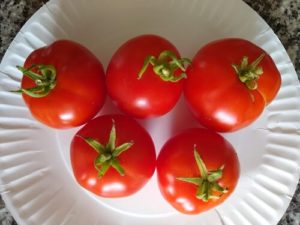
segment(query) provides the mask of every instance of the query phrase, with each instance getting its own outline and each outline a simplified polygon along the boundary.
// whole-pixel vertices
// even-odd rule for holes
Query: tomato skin
[[[55,88],[46,96],[41,98],[34,98],[22,93],[25,102],[32,114],[36,119],[50,127],[61,129],[75,127],[83,124],[95,116],[103,106],[106,97],[105,78],[104,70],[100,61],[86,48],[78,43],[68,40],[58,40],[47,46],[33,51],[27,58],[23,67],[28,68],[34,64],[42,64],[55,66],[57,72],[56,79],[57,79]],[[35,86],[35,82],[26,76],[22,77],[21,87],[26,89]]]
[[[237,155],[231,144],[218,134],[210,130],[202,128],[191,128],[169,139],[162,148],[158,156],[157,163],[157,177],[160,190],[164,198],[178,211],[185,214],[198,214],[208,210],[224,202],[231,194],[234,190],[238,181],[240,168]],[[195,185],[178,180],[177,178],[184,177],[195,177],[201,175],[198,168],[193,154],[194,146],[196,146],[197,150],[204,162],[208,170],[217,170],[220,166],[225,165],[222,177],[219,181],[220,184],[225,186],[228,188],[228,192],[224,194],[218,199],[210,199],[207,203],[195,197],[197,189]]]
[[[175,83],[163,81],[160,77],[153,72],[152,67],[148,67],[141,79],[137,79],[141,69],[147,56],[152,55],[156,57],[164,50],[169,50],[174,52],[179,58],[179,53],[175,46],[165,39],[156,35],[141,35],[129,40],[118,49],[112,57],[107,69],[106,78],[108,93],[116,105],[124,112],[136,118],[145,118],[161,116],[170,111],[176,104],[182,92],[183,81],[182,80]]]
[[[184,88],[184,95],[187,103],[192,112],[202,125],[219,132],[230,132],[235,131],[247,126],[257,119],[263,111],[265,107],[274,99],[281,85],[281,79],[280,74],[270,56],[264,50],[257,46],[246,40],[234,38],[230,38],[212,42],[206,45],[198,51],[193,60],[191,65],[187,70],[188,77],[185,81]],[[231,65],[236,64],[240,64],[242,58],[246,55],[249,59],[249,64],[257,59],[262,53],[266,53],[259,66],[263,68],[263,74],[259,77],[257,82],[258,86],[256,90],[251,90],[247,88],[245,84],[240,81],[237,74]]]
[[[135,193],[143,187],[147,183],[154,173],[156,164],[156,156],[154,144],[150,136],[143,127],[130,117],[122,115],[103,115],[95,118],[87,123],[84,127],[80,129],[74,137],[71,143],[71,151],[70,153],[72,166],[75,178],[82,187],[95,194],[104,197],[108,197],[112,198],[117,197],[123,197],[131,195]],[[97,156],[97,152],[88,145],[78,136],[92,137],[96,139],[101,143],[105,145],[107,142],[112,125],[112,120],[114,120],[116,128],[117,145],[119,145],[126,142],[133,141],[134,143],[131,148],[121,154],[118,159],[126,174],[122,176],[111,167],[102,178],[98,178],[98,173],[94,166],[94,161]]]

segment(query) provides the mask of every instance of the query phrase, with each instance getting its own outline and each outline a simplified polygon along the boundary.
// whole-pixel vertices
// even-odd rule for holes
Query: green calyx
[[[160,77],[163,81],[176,82],[180,81],[181,79],[186,78],[186,71],[185,64],[191,64],[191,62],[189,59],[185,58],[178,59],[176,55],[176,54],[171,51],[166,50],[166,51],[161,52],[157,59],[155,56],[149,56],[145,59],[144,64],[141,70],[138,75],[138,79],[141,79],[146,70],[150,64],[153,66],[153,72]],[[178,76],[175,75],[175,70],[180,69],[182,73]]]
[[[30,67],[26,69],[26,68],[17,65],[17,69],[23,73],[24,75],[28,77],[34,81],[36,86],[31,88],[25,89],[22,88],[14,92],[27,94],[28,95],[35,98],[39,98],[47,96],[56,85],[56,70],[54,66],[52,65],[35,64]],[[35,69],[40,73],[33,72],[34,68]]]
[[[201,200],[205,202],[209,201],[211,199],[219,199],[223,194],[228,192],[228,189],[226,187],[222,187],[218,182],[222,177],[224,166],[223,164],[219,169],[211,171],[208,171],[205,164],[201,158],[196,148],[196,146],[194,146],[194,157],[201,175],[198,177],[187,177],[189,178],[183,177],[177,178],[177,181],[178,180],[190,183],[196,185],[197,187],[196,197]]]
[[[113,167],[121,176],[125,176],[125,172],[118,159],[118,156],[125,151],[129,149],[134,144],[133,141],[127,142],[122,144],[118,146],[116,146],[116,132],[115,123],[113,119],[112,122],[112,127],[110,132],[109,139],[106,145],[104,145],[100,143],[96,140],[90,137],[85,137],[77,135],[81,138],[89,145],[98,153],[98,155],[94,161],[94,166],[95,168],[98,172],[98,176],[99,178],[103,177],[110,167]]]
[[[255,61],[254,61],[250,64],[249,65],[248,58],[249,57],[245,56],[243,57],[240,65],[234,64],[232,66],[235,71],[237,74],[241,82],[245,83],[245,84],[250,90],[254,90],[257,89],[257,81],[259,77],[263,74],[263,68],[258,66],[259,64],[263,59],[265,55],[263,52]]]

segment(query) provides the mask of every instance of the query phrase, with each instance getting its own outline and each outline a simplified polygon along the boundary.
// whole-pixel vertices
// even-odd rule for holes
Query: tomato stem
[[[98,153],[98,155],[94,161],[94,166],[95,168],[98,172],[98,176],[99,178],[103,177],[108,170],[112,167],[122,176],[126,175],[125,174],[125,171],[121,165],[118,159],[118,156],[124,152],[131,148],[131,147],[134,143],[131,141],[124,143],[118,146],[116,146],[116,133],[115,122],[116,121],[112,120],[112,127],[110,131],[109,138],[109,139],[106,145],[104,145],[99,142],[95,139],[90,137],[85,137],[78,135],[77,136],[81,138],[91,147]]]
[[[166,50],[162,52],[161,52],[157,59],[155,56],[147,56],[141,69],[138,75],[138,79],[141,79],[143,75],[147,69],[150,64],[153,66],[153,72],[160,77],[163,81],[176,82],[180,81],[181,79],[186,78],[186,75],[185,70],[186,72],[185,64],[191,64],[191,62],[189,59],[185,58],[178,59],[176,55],[176,54],[171,51]],[[175,75],[175,70],[180,69],[182,73],[178,76]]]
[[[19,93],[23,93],[32,97],[37,98],[45,97],[46,96],[55,88],[56,84],[56,75],[57,73],[55,67],[52,65],[36,64],[34,64],[28,68],[20,67],[22,66],[17,66],[17,69],[23,73],[23,75],[27,76],[28,77],[34,81],[36,86],[31,88],[24,89],[22,88],[18,90],[13,92]],[[37,73],[32,70],[37,69],[38,73]]]
[[[200,172],[200,177],[180,177],[176,179],[182,181],[196,185],[197,187],[196,197],[201,200],[205,202],[206,202],[211,199],[219,199],[223,194],[228,192],[228,189],[226,187],[222,187],[218,182],[222,177],[224,166],[223,164],[219,169],[211,171],[208,171],[204,162],[200,156],[197,150],[196,146],[194,146],[194,157],[198,168]]]
[[[263,70],[262,67],[258,67],[259,64],[263,59],[265,55],[265,53],[262,53],[257,59],[250,64],[249,64],[247,56],[244,56],[241,61],[241,63],[240,65],[234,64],[232,66],[235,71],[237,74],[241,82],[245,83],[245,84],[250,90],[254,90],[257,89],[257,81],[262,74],[263,74]]]

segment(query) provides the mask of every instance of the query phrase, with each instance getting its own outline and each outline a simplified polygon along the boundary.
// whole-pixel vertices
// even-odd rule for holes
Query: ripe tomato
[[[160,151],[157,161],[157,172],[159,188],[164,198],[177,210],[186,214],[197,214],[219,205],[228,198],[235,188],[239,177],[239,163],[237,155],[231,144],[218,134],[210,130],[202,128],[193,128],[186,130],[167,141]]]
[[[156,164],[156,157],[154,145],[150,136],[143,127],[134,120],[129,117],[122,115],[104,115],[96,118],[88,122],[84,127],[80,129],[74,137],[71,144],[71,161],[74,174],[77,181],[80,185],[91,192],[103,197],[121,197],[128,196],[136,192],[142,188],[152,176],[154,172]]]
[[[98,59],[87,49],[78,43],[68,40],[58,40],[48,46],[33,51],[27,58],[23,67],[17,67],[22,71],[24,75],[22,79],[21,88],[19,92],[22,92],[23,98],[29,109],[34,117],[41,122],[53,128],[68,128],[81,125],[96,115],[103,105],[105,100],[106,93],[104,69]]]
[[[185,83],[184,88],[184,96],[191,110],[201,124],[218,132],[227,132],[234,131],[249,125],[262,113],[264,109],[275,97],[280,87],[281,81],[280,74],[270,56],[261,48],[246,40],[233,38],[231,39],[224,39],[212,42],[200,49],[193,59],[192,64],[187,71],[188,78]]]
[[[176,104],[182,92],[182,80],[185,76],[185,71],[184,64],[189,63],[189,59],[180,59],[178,51],[169,41],[159,36],[153,35],[141,35],[129,40],[118,49],[111,59],[107,69],[106,79],[108,93],[119,108],[124,112],[132,116],[139,118],[144,118],[160,116],[170,111]]]

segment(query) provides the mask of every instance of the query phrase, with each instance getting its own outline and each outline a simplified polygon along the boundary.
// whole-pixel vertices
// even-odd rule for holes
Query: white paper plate
[[[292,64],[283,46],[267,24],[251,9],[240,0],[97,0],[52,0],[42,7],[24,26],[13,41],[3,59],[0,69],[0,190],[9,209],[19,224],[35,224],[56,225],[60,224],[81,225],[85,224],[118,225],[181,225],[185,224],[244,225],[275,225],[279,220],[288,206],[299,179],[300,149],[300,96],[299,83]],[[185,216],[174,211],[161,197],[156,182],[156,176],[136,195],[121,199],[103,199],[92,195],[80,188],[74,180],[70,165],[69,154],[70,139],[76,130],[60,131],[47,128],[33,119],[19,95],[7,91],[19,88],[21,73],[14,67],[22,64],[30,52],[60,38],[69,38],[84,44],[96,54],[106,67],[111,56],[122,43],[132,37],[143,33],[154,33],[165,37],[175,44],[184,56],[191,58],[201,46],[210,41],[226,37],[239,37],[247,39],[262,47],[271,55],[282,75],[282,86],[277,97],[258,120],[249,127],[238,132],[223,135],[235,146],[239,156],[241,165],[241,177],[236,191],[224,204],[217,208],[196,216]],[[149,130],[155,142],[158,152],[162,144],[175,132],[198,125],[189,113],[181,99],[175,109],[164,117],[140,122]],[[101,113],[117,112],[109,101]]]

